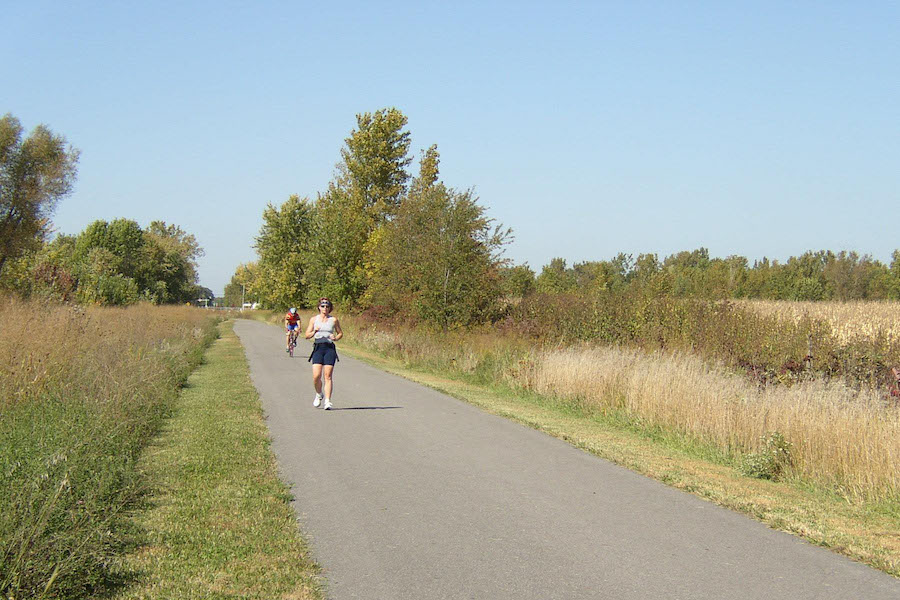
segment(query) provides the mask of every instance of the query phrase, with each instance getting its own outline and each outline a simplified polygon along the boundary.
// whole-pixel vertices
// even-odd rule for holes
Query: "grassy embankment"
[[[6,299],[0,305],[0,598],[105,598],[114,591],[133,597],[194,597],[200,588],[208,598],[246,583],[243,595],[256,594],[259,572],[275,578],[262,593],[288,589],[281,597],[316,597],[315,592],[297,591],[309,583],[313,566],[296,560],[303,553],[283,488],[274,475],[256,400],[239,347],[230,334],[216,348],[215,361],[226,347],[228,358],[204,389],[191,382],[182,398],[178,392],[216,334],[215,322],[207,312],[189,308],[140,306],[116,309],[49,306]],[[202,519],[171,511],[175,507],[202,509],[199,500],[217,505]],[[223,534],[223,528],[248,524],[243,538]],[[174,412],[165,436],[144,451]],[[216,577],[226,558],[230,575]],[[260,535],[266,537],[266,551],[258,551]],[[215,512],[225,506],[234,513]],[[254,474],[239,471],[249,466]]]
[[[258,396],[249,378],[249,369],[231,323],[221,325],[222,336],[207,353],[206,362],[190,377],[173,418],[167,422],[162,435],[154,441],[142,465],[148,478],[157,489],[148,508],[135,516],[135,523],[150,534],[146,545],[128,556],[124,562],[126,571],[140,574],[134,585],[123,590],[116,598],[254,598],[317,599],[323,597],[317,571],[299,534],[287,487],[278,479]]]
[[[593,453],[727,507],[745,512],[776,528],[787,530],[900,577],[900,410],[882,392],[833,376],[828,381],[809,371],[778,384],[761,382],[716,361],[689,353],[577,343],[562,347],[505,334],[447,334],[380,326],[358,318],[344,317],[344,351],[566,440]],[[771,339],[790,337],[787,325],[773,333]],[[757,326],[745,312],[736,314],[750,328]],[[813,324],[819,336],[831,334],[819,324]],[[801,330],[792,337],[806,344]],[[839,357],[842,350],[836,346],[830,352]],[[771,347],[765,350],[774,356],[779,349]],[[832,338],[819,343],[837,344]]]
[[[4,598],[83,597],[122,582],[110,569],[111,563],[135,537],[126,515],[143,493],[144,485],[136,466],[139,456],[177,400],[178,390],[215,336],[215,324],[208,314],[187,308],[138,306],[125,309],[106,309],[54,306],[4,299],[0,303],[0,533],[0,595]]]

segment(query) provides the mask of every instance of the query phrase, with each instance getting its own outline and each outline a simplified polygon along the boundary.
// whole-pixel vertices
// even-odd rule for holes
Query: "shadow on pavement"
[[[352,410],[380,410],[395,409],[399,409],[404,408],[399,406],[370,406],[368,407],[332,407],[329,411]]]

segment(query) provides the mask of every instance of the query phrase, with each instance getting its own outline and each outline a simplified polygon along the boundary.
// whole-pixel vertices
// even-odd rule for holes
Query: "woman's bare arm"
[[[316,317],[312,317],[309,321],[308,326],[305,333],[305,339],[309,339],[314,336],[315,332],[314,328]]]

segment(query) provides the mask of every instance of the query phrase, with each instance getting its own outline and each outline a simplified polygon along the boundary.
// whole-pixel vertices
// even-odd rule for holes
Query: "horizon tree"
[[[261,274],[256,290],[274,307],[284,308],[302,303],[307,293],[307,273],[310,254],[311,238],[315,209],[306,198],[301,199],[298,195],[292,195],[279,208],[269,204],[263,214],[263,224],[256,239],[255,248],[259,257],[258,263]]]
[[[18,119],[8,113],[0,119],[0,276],[6,263],[40,247],[49,231],[49,218],[60,200],[71,193],[77,173],[79,151],[71,147],[63,136],[55,134],[42,124],[35,127],[29,135],[23,139],[23,128]]]
[[[406,169],[413,161],[408,155],[410,144],[410,132],[404,130],[408,122],[407,117],[399,110],[393,107],[380,109],[374,112],[357,114],[357,128],[345,140],[345,144],[341,151],[342,162],[339,167],[338,184],[351,190],[377,223],[391,217],[399,206],[410,176]]]
[[[471,190],[461,192],[450,188],[438,181],[439,154],[433,145],[424,155],[420,165],[420,173],[401,203],[394,218],[377,231],[368,266],[372,276],[371,293],[367,296],[371,303],[396,310],[409,306],[419,318],[445,329],[470,324],[489,317],[501,293],[499,270],[503,248],[510,240],[511,232],[489,218]]]
[[[313,240],[309,255],[309,285],[306,296],[310,302],[323,295],[352,307],[359,304],[370,282],[365,266],[372,245],[370,239],[381,226],[393,219],[404,195],[409,175],[405,170],[412,160],[408,156],[410,133],[404,130],[408,120],[397,108],[385,108],[372,113],[357,114],[357,127],[345,140],[345,146],[341,149],[342,162],[338,164],[335,176],[324,193],[318,195],[315,205]]]

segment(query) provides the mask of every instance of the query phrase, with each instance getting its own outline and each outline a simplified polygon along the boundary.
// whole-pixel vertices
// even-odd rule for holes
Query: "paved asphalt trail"
[[[882,573],[575,449],[562,441],[478,409],[433,390],[345,357],[336,366],[334,412],[313,408],[310,370],[303,342],[293,360],[284,353],[284,334],[278,327],[240,319],[234,327],[242,341],[266,413],[282,478],[292,484],[300,521],[325,572],[330,599],[348,599],[652,599],[900,599],[900,582]]]

